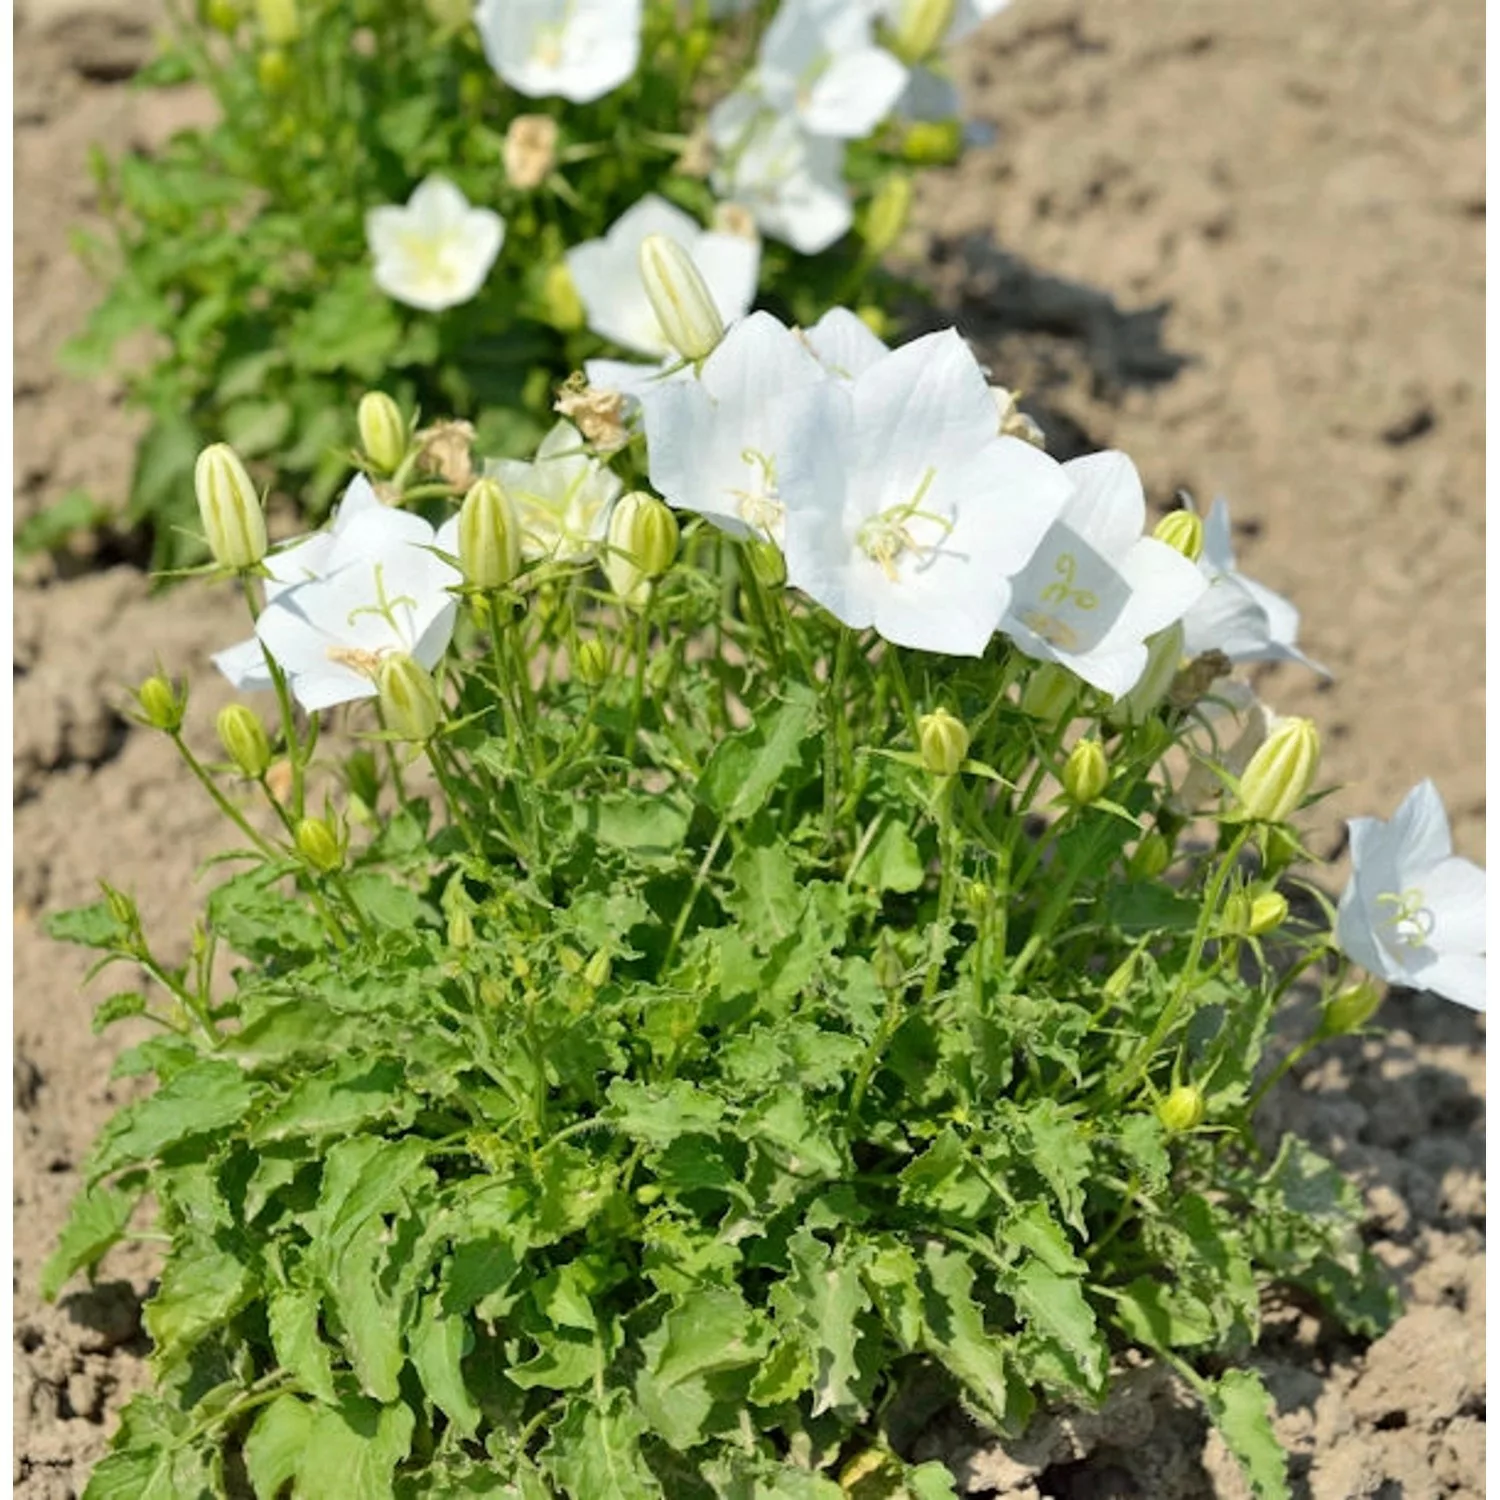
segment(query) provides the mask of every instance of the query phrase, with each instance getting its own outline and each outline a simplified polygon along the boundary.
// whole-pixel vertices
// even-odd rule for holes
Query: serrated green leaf
[[[471,1397],[464,1381],[462,1362],[469,1339],[469,1331],[464,1318],[451,1314],[443,1315],[437,1311],[434,1299],[429,1298],[408,1332],[407,1344],[412,1363],[430,1400],[444,1413],[465,1438],[474,1438],[483,1415]]]
[[[577,1389],[591,1384],[599,1373],[602,1358],[594,1335],[564,1328],[538,1334],[539,1350],[530,1359],[506,1369],[506,1378],[522,1389],[528,1390],[539,1387],[559,1391]]]
[[[122,1179],[116,1186],[97,1185],[80,1191],[72,1200],[67,1221],[41,1273],[40,1287],[42,1298],[51,1303],[71,1276],[80,1270],[91,1269],[121,1237],[146,1185],[146,1174],[138,1173]]]
[[[1244,1471],[1257,1500],[1290,1500],[1287,1454],[1276,1437],[1272,1425],[1273,1400],[1257,1372],[1242,1368],[1227,1371],[1216,1380],[1208,1383],[1206,1402],[1211,1419]]]
[[[1108,1359],[1108,1349],[1098,1327],[1096,1317],[1084,1294],[1082,1279],[1075,1275],[1061,1275],[1038,1258],[1029,1257],[1006,1277],[1004,1283],[1033,1332],[1050,1344],[1073,1379],[1096,1392],[1102,1390]]]
[[[316,1421],[314,1409],[294,1396],[281,1394],[259,1412],[244,1444],[245,1467],[257,1500],[278,1500],[285,1485],[295,1477]]]
[[[909,893],[920,889],[926,878],[926,869],[916,842],[904,825],[893,820],[884,820],[854,874],[856,882],[879,891]]]
[[[329,1347],[319,1330],[319,1302],[313,1293],[297,1287],[279,1287],[271,1289],[267,1298],[267,1317],[272,1343],[278,1363],[292,1373],[302,1387],[326,1404],[333,1405],[336,1399]]]
[[[224,1323],[250,1301],[258,1287],[252,1269],[234,1255],[212,1243],[196,1238],[176,1243],[164,1267],[157,1293],[146,1303],[142,1320],[156,1347],[153,1355],[159,1366],[174,1362],[210,1331]]]
[[[96,1008],[91,1019],[91,1030],[96,1035],[101,1034],[105,1029],[121,1020],[144,1014],[148,1008],[147,998],[139,992],[121,992],[110,996]]]
[[[129,937],[129,929],[117,920],[107,899],[82,906],[49,913],[43,919],[44,929],[50,938],[101,950],[113,950]]]
[[[722,739],[709,757],[698,783],[698,795],[728,823],[742,822],[758,812],[787,771],[799,760],[802,744],[811,732],[818,714],[817,695],[806,685],[794,682],[785,685],[782,699],[759,714],[751,727]]]
[[[858,1319],[873,1305],[860,1275],[870,1256],[864,1247],[853,1250],[842,1244],[832,1248],[804,1229],[798,1229],[787,1243],[792,1272],[772,1289],[770,1300],[777,1329],[783,1338],[794,1336],[807,1348],[813,1362],[812,1415],[831,1412],[855,1421],[864,1413],[872,1369],[860,1354],[861,1332]]]
[[[357,1055],[345,1058],[328,1071],[300,1080],[285,1097],[270,1107],[257,1121],[249,1139],[257,1146],[290,1139],[315,1139],[349,1135],[356,1127],[412,1110],[410,1096],[401,1086],[406,1078],[403,1064],[392,1059],[371,1059]]]
[[[262,963],[276,959],[305,960],[322,951],[328,937],[314,912],[303,903],[271,888],[277,876],[254,870],[224,882],[211,893],[208,903],[208,922],[230,947],[245,957]]]
[[[590,1397],[571,1400],[562,1421],[555,1426],[542,1458],[555,1479],[574,1500],[661,1500],[663,1493],[640,1451],[640,1439],[646,1427],[637,1407],[623,1393],[615,1391],[602,1404]]]
[[[690,1132],[711,1133],[723,1116],[723,1104],[715,1097],[685,1080],[674,1080],[662,1085],[646,1085],[615,1078],[607,1090],[607,1104],[602,1116],[628,1138],[661,1148]]]
[[[395,1468],[408,1456],[416,1418],[406,1404],[381,1405],[361,1397],[347,1397],[336,1407],[319,1408],[297,1473],[298,1495],[338,1497],[342,1500],[393,1500]]]
[[[770,1339],[763,1319],[749,1307],[738,1290],[725,1287],[704,1287],[677,1298],[663,1320],[648,1366],[658,1383],[667,1388],[690,1378],[758,1362],[766,1354]]]
[[[626,851],[646,862],[666,862],[681,848],[691,816],[691,805],[680,795],[651,795],[630,792],[606,795],[575,804],[575,827],[602,845]]]

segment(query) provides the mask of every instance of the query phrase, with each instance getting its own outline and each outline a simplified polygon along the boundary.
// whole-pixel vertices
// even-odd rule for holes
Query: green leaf
[[[401,337],[401,324],[389,300],[375,286],[367,266],[345,270],[286,331],[283,346],[294,365],[312,373],[346,373],[360,380],[374,384],[380,379]]]
[[[663,1491],[643,1458],[638,1443],[646,1425],[636,1407],[622,1392],[614,1391],[601,1404],[593,1396],[577,1398],[570,1402],[563,1420],[555,1426],[542,1458],[558,1483],[575,1500],[662,1500]]]
[[[483,1415],[470,1396],[463,1377],[462,1360],[469,1337],[466,1320],[456,1315],[439,1313],[435,1299],[428,1298],[408,1333],[408,1352],[429,1399],[442,1411],[465,1438],[474,1438]]]
[[[851,1252],[846,1245],[830,1247],[801,1227],[787,1243],[792,1272],[772,1289],[770,1301],[783,1337],[793,1329],[813,1358],[812,1415],[831,1411],[848,1420],[858,1420],[865,1410],[872,1371],[861,1359],[857,1347],[860,1341],[859,1316],[873,1306],[860,1274],[869,1252],[862,1248]]]
[[[294,1375],[300,1385],[323,1402],[332,1405],[336,1400],[329,1348],[319,1331],[319,1303],[314,1294],[300,1288],[273,1288],[267,1298],[267,1315],[270,1334],[277,1361]]]
[[[438,912],[412,890],[381,873],[370,871],[357,871],[349,877],[349,887],[356,905],[366,917],[380,926],[409,933],[422,926],[438,926]]]
[[[336,1407],[319,1408],[297,1474],[297,1494],[309,1497],[324,1496],[347,1500],[394,1500],[394,1470],[409,1454],[416,1417],[406,1404],[380,1405],[362,1397],[347,1397]]]
[[[343,1327],[344,1342],[363,1391],[382,1402],[393,1402],[399,1397],[399,1376],[406,1359],[401,1336],[402,1318],[398,1302],[384,1291],[390,1259],[391,1235],[380,1215],[372,1215],[346,1240],[338,1254],[331,1279],[339,1320]]]
[[[109,997],[96,1008],[91,1019],[91,1030],[97,1036],[111,1025],[121,1020],[144,1014],[148,1008],[147,998],[139,992],[120,992]]]
[[[210,1242],[196,1238],[176,1242],[164,1266],[158,1291],[145,1306],[144,1323],[156,1346],[154,1357],[159,1366],[175,1362],[208,1332],[224,1323],[250,1301],[258,1287],[251,1269],[235,1256]]]
[[[111,511],[86,489],[74,488],[65,493],[61,498],[33,513],[16,529],[13,544],[16,557],[22,558],[59,549],[75,532],[96,530],[111,519]]]
[[[245,1467],[257,1500],[278,1500],[285,1485],[295,1477],[316,1421],[313,1408],[289,1394],[281,1394],[259,1412],[244,1445]]]
[[[47,1302],[53,1301],[67,1280],[78,1271],[92,1268],[121,1237],[146,1185],[145,1173],[137,1173],[121,1179],[118,1186],[97,1185],[83,1190],[74,1197],[67,1222],[60,1234],[55,1248],[42,1270],[40,1281],[41,1294]]]
[[[273,869],[269,872],[257,870],[235,877],[217,887],[208,898],[208,917],[210,925],[234,950],[247,958],[263,963],[278,959],[305,960],[322,951],[327,937],[315,914],[303,902],[271,888],[283,872]]]
[[[691,807],[681,795],[626,792],[587,799],[574,804],[575,827],[602,845],[627,851],[645,861],[665,861],[681,847],[691,817]]]
[[[108,900],[101,900],[81,907],[53,912],[46,915],[43,922],[44,929],[50,938],[105,951],[113,951],[126,942],[131,930],[117,919]]]
[[[347,1058],[328,1071],[300,1080],[288,1095],[262,1114],[250,1136],[256,1146],[294,1138],[320,1139],[331,1136],[346,1136],[358,1126],[411,1109],[410,1097],[402,1087],[406,1071],[400,1062],[390,1059],[373,1060],[357,1055]]]
[[[1272,1428],[1272,1400],[1258,1373],[1242,1368],[1227,1371],[1207,1387],[1206,1402],[1211,1419],[1240,1464],[1257,1500],[1290,1500],[1287,1456]]]
[[[249,398],[235,402],[224,410],[221,421],[222,439],[229,443],[245,458],[257,458],[270,453],[283,443],[292,425],[293,411],[286,401]]]
[[[766,1352],[770,1341],[762,1318],[751,1309],[738,1290],[722,1287],[705,1287],[678,1298],[664,1319],[649,1367],[659,1384],[670,1387],[690,1378],[758,1362]]]
[[[694,1132],[710,1134],[723,1117],[723,1105],[716,1097],[681,1079],[658,1085],[639,1084],[616,1078],[607,1089],[607,1105],[601,1116],[629,1138],[652,1146],[665,1147],[681,1136]]]
[[[1005,1285],[1034,1334],[1040,1335],[1058,1357],[1072,1384],[1083,1384],[1094,1392],[1102,1392],[1109,1354],[1093,1311],[1084,1295],[1082,1280],[1077,1276],[1061,1275],[1037,1258],[1029,1258],[1005,1278]]]
[[[809,686],[794,682],[785,687],[783,700],[762,712],[748,729],[722,739],[713,751],[698,782],[698,794],[709,807],[729,823],[742,821],[759,812],[788,769],[798,761],[802,745],[814,727],[818,711],[817,696]]]
[[[926,879],[926,870],[916,842],[903,824],[886,818],[870,844],[854,875],[856,883],[882,891],[909,893],[920,889]]]

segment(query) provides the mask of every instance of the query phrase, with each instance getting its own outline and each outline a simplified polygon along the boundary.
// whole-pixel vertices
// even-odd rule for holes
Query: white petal
[[[812,327],[805,330],[802,336],[822,364],[834,374],[844,379],[855,379],[890,350],[857,314],[841,307],[829,309]]]
[[[836,57],[813,86],[810,97],[800,112],[805,127],[815,134],[857,139],[870,135],[891,110],[906,85],[906,70],[894,56],[878,47],[867,47]]]
[[[1390,821],[1387,835],[1394,845],[1403,883],[1449,857],[1453,849],[1447,816],[1440,796],[1433,782],[1427,778],[1410,791]]]
[[[468,201],[457,187],[445,177],[435,174],[428,177],[413,191],[407,205],[410,227],[432,235],[437,235],[461,223],[469,209]]]
[[[247,640],[240,642],[213,655],[213,663],[238,691],[269,690],[274,684],[265,659],[265,653],[260,638],[253,636]]]
[[[1403,971],[1387,954],[1376,937],[1369,907],[1356,880],[1351,879],[1342,896],[1336,914],[1334,938],[1337,947],[1351,960],[1378,978],[1403,983]]]
[[[1064,463],[1063,469],[1074,490],[1064,510],[1065,523],[1105,557],[1118,559],[1141,538],[1146,518],[1145,497],[1140,477],[1132,461],[1122,452],[1110,450],[1089,454]]]
[[[1486,947],[1486,875],[1484,870],[1466,859],[1452,855],[1421,875],[1420,888],[1424,904],[1434,915],[1433,946],[1444,952],[1484,953]]]
[[[1208,585],[1195,565],[1170,546],[1151,537],[1141,537],[1120,559],[1119,566],[1133,593],[1126,613],[1129,619],[1120,621],[1120,626],[1141,641],[1182,618],[1207,591]]]
[[[703,277],[721,317],[727,325],[744,316],[754,300],[757,288],[760,259],[760,246],[757,240],[709,231],[698,235],[690,247],[692,258]]]
[[[1485,1011],[1487,1007],[1486,964],[1485,956],[1469,953],[1439,953],[1407,983],[1416,985],[1453,1002],[1476,1011]]]

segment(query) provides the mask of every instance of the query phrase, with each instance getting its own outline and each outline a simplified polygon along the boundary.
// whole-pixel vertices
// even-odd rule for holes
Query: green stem
[[[948,778],[938,793],[937,817],[939,825],[940,879],[937,915],[929,936],[929,958],[922,991],[923,1001],[929,1000],[936,990],[944,959],[944,942],[953,906],[961,860],[962,845],[952,812],[954,778]]]
[[[261,835],[253,829],[241,812],[230,803],[215,783],[210,775],[186,745],[179,729],[171,733],[170,737],[186,764],[209,794],[222,813],[238,827],[264,857],[273,860],[280,858],[279,852]]]
[[[692,910],[706,883],[708,875],[728,830],[728,823],[721,819],[710,844],[697,870],[691,888],[678,913],[660,968],[659,973],[664,976],[668,971],[671,961],[675,956]]]
[[[635,650],[635,665],[632,703],[628,730],[624,747],[626,755],[633,760],[638,738],[643,708],[646,666],[650,637],[650,607],[652,598],[649,594],[646,603],[640,611],[637,623]]]
[[[1316,1032],[1295,1047],[1256,1089],[1245,1106],[1244,1111],[1246,1117],[1253,1115],[1264,1097],[1300,1062],[1326,1040],[1330,1039],[1330,1034],[1320,1027]]]
[[[856,1122],[866,1093],[876,1067],[890,1040],[899,1026],[902,1012],[903,987],[897,986],[888,991],[886,1008],[876,1033],[869,1043],[861,1060],[851,1092],[847,1118],[851,1129]]]
[[[438,740],[434,738],[428,741],[425,747],[429,762],[443,792],[453,822],[476,854],[483,855],[483,845],[468,819],[454,782],[451,770],[446,764],[445,755]]]

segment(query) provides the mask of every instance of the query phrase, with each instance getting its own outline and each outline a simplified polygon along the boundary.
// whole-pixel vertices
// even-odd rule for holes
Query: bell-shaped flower
[[[1117,698],[1130,691],[1145,670],[1148,658],[1147,638],[1179,620],[1208,587],[1198,569],[1171,546],[1143,534],[1146,518],[1145,498],[1138,472],[1124,453],[1106,451],[1074,459],[1060,467],[1072,490],[1060,514],[1025,567],[1013,580],[1010,604],[1001,627],[1019,649],[1035,659],[1059,662],[1094,687]]]
[[[843,143],[833,137],[809,135],[794,116],[763,107],[756,97],[740,90],[723,100],[710,115],[710,130],[719,154],[710,180],[715,192],[748,208],[760,230],[803,254],[816,254],[829,247],[852,227],[853,214],[843,176]]]
[[[889,347],[854,313],[842,307],[834,307],[825,312],[814,325],[800,332],[800,337],[827,371],[835,378],[851,382],[889,353]]]
[[[594,457],[578,429],[568,420],[559,420],[544,438],[533,460],[491,459],[485,463],[485,474],[498,479],[508,494],[521,527],[521,552],[527,560],[581,563],[593,558],[606,534],[610,508],[624,486],[621,480]]]
[[[1409,793],[1389,823],[1375,818],[1353,818],[1349,823],[1352,876],[1336,911],[1335,942],[1350,959],[1389,983],[1428,991],[1475,1010],[1485,1010],[1485,871],[1454,853],[1447,817],[1435,785],[1426,779]]]
[[[874,362],[854,382],[828,381],[788,420],[780,476],[788,580],[853,629],[872,626],[888,641],[917,649],[964,655],[981,655],[1010,603],[1012,577],[1024,567],[1071,493],[1060,466],[1025,442],[998,434],[995,407],[983,372],[959,334],[950,330],[922,337]]]
[[[493,210],[471,206],[459,189],[442,176],[431,175],[416,188],[405,206],[387,205],[369,210],[365,220],[367,242],[374,257],[374,279],[381,290],[399,302],[427,311],[438,311],[469,302],[481,288],[504,242],[505,221]]]
[[[290,586],[323,577],[328,570],[329,559],[337,543],[357,516],[383,509],[369,480],[362,473],[352,480],[328,527],[295,539],[263,558],[262,566],[267,575],[262,583],[267,604]],[[240,691],[270,690],[273,684],[260,638],[254,636],[214,654],[212,660],[225,677]]]
[[[1218,649],[1234,663],[1261,661],[1295,661],[1325,676],[1330,675],[1325,667],[1307,657],[1296,645],[1300,616],[1294,604],[1237,570],[1232,544],[1229,510],[1222,497],[1215,501],[1204,521],[1204,547],[1197,565],[1209,582],[1209,589],[1184,618],[1187,651],[1192,655]]]
[[[828,380],[827,374],[800,340],[767,312],[755,312],[734,327],[704,363],[697,380],[673,381],[641,393],[652,486],[675,506],[704,515],[730,534],[782,541],[783,508],[778,483],[789,419],[811,390]]]
[[[642,0],[479,0],[475,21],[486,58],[504,83],[530,98],[561,97],[575,103],[588,103],[609,93],[633,75],[639,59],[642,18]]]
[[[884,21],[891,34],[898,37],[919,32],[923,34],[928,51],[934,53],[950,47],[967,36],[986,20],[1005,10],[1012,0],[958,0],[950,6],[946,0],[874,0],[873,9]],[[925,13],[937,18],[937,27],[927,23]],[[946,10],[951,12],[944,18],[942,13]]]
[[[665,234],[689,253],[726,325],[746,314],[755,295],[761,254],[758,240],[703,229],[691,216],[655,194],[648,194],[624,213],[602,238],[586,241],[567,251],[565,259],[592,330],[626,348],[657,359],[672,353],[645,289],[639,265],[640,246],[649,234]]]
[[[456,616],[456,597],[448,591],[462,583],[462,573],[438,553],[457,554],[456,516],[437,532],[418,515],[384,508],[354,516],[329,550],[325,575],[283,589],[262,612],[255,627],[259,640],[288,676],[293,695],[308,712],[377,695],[379,665],[391,653],[405,653],[429,670],[436,666],[451,639]]]

